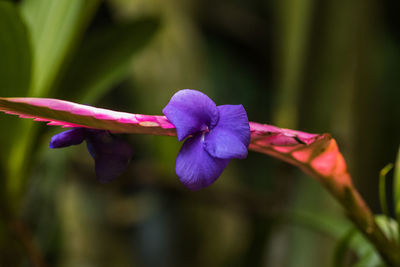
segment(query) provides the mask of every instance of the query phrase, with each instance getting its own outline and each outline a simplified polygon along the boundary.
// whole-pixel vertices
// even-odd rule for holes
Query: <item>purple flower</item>
[[[236,158],[244,159],[248,153],[247,149],[250,139],[250,129],[246,111],[242,105],[224,105],[218,106],[207,96],[199,91],[186,89],[177,92],[163,110],[164,114],[168,119],[176,128],[178,140],[181,141],[188,137],[182,146],[176,160],[176,173],[183,184],[191,190],[198,190],[211,184],[218,178],[231,159]]]
[[[89,151],[95,162],[95,166],[96,176],[99,181],[103,183],[108,182],[120,175],[124,172],[132,156],[133,152],[129,144],[123,140],[113,135],[108,131],[83,128],[73,128],[73,129],[62,132],[52,137],[49,146],[51,148],[61,148],[73,145],[77,145],[81,143],[85,140]]]

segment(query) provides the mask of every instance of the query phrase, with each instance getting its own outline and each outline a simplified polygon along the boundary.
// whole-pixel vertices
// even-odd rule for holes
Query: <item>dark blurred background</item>
[[[29,79],[29,91],[0,88],[0,96],[35,96],[59,98],[134,113],[159,114],[174,93],[183,88],[197,89],[206,93],[218,104],[244,104],[250,120],[316,133],[331,132],[346,158],[355,184],[374,212],[379,213],[378,192],[378,173],[388,163],[394,161],[399,144],[400,54],[399,1],[357,0],[353,1],[263,0],[240,1],[236,0],[111,0],[99,2],[81,17],[64,17],[64,13],[73,14],[72,5],[67,3],[56,9],[57,1],[14,1],[28,29],[33,52],[31,64],[36,76],[42,68],[44,73],[54,72],[47,85],[31,85],[42,81],[34,76]],[[6,133],[9,126],[20,123],[17,118],[0,115],[2,145],[0,174],[5,188],[12,188],[13,171],[24,177],[18,186],[17,194],[2,192],[5,217],[23,223],[26,234],[15,234],[7,230],[7,220],[1,224],[0,266],[30,266],[23,244],[30,244],[48,266],[289,266],[297,267],[330,266],[336,242],[349,226],[340,208],[319,184],[293,167],[272,158],[251,152],[246,160],[233,160],[214,185],[198,192],[190,192],[179,181],[174,172],[174,164],[180,145],[175,138],[150,136],[124,136],[134,147],[134,157],[126,173],[111,183],[101,185],[95,180],[93,162],[84,145],[60,150],[48,150],[50,136],[62,130],[39,123],[34,126],[15,126],[16,132]],[[76,28],[72,40],[56,35],[67,27]],[[21,144],[26,139],[28,153],[13,153]],[[57,51],[63,51],[58,64],[48,66]],[[13,35],[12,28],[6,28],[0,34],[1,38],[6,39]],[[28,236],[28,242],[21,244],[20,237]],[[84,21],[80,24],[68,23],[72,20]],[[43,21],[35,24],[35,17]]]

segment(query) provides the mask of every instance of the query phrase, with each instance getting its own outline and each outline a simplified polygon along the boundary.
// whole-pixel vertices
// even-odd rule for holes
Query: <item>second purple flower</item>
[[[181,141],[187,138],[183,145],[176,159],[176,172],[182,183],[191,190],[198,190],[211,184],[219,177],[231,159],[236,158],[242,159],[247,156],[250,139],[250,129],[246,111],[242,105],[225,105],[217,106],[207,95],[195,90],[186,89],[177,92],[163,110],[164,114],[172,124],[176,127],[178,140]]]
[[[84,128],[74,128],[55,135],[52,138],[49,145],[50,148],[61,148],[79,144],[86,140],[87,147],[90,154],[93,158],[95,162],[95,166],[96,176],[99,181],[103,183],[111,181],[124,172],[128,165],[132,156],[133,151],[127,142],[113,135],[109,132],[110,131]]]

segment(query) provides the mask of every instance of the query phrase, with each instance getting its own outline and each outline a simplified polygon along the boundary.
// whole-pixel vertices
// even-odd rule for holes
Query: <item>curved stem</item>
[[[325,187],[339,202],[345,210],[347,216],[354,224],[372,244],[380,254],[384,262],[389,266],[400,267],[400,245],[386,236],[376,222],[373,214],[354,186],[351,178],[345,166],[344,160],[337,148],[336,142],[331,138],[326,140],[321,140],[321,145],[316,149],[318,152],[307,161],[302,162],[297,160],[288,153],[282,153],[270,147],[257,146],[257,144],[251,144],[249,148],[254,151],[270,155],[297,166],[303,171],[313,177]],[[336,153],[337,159],[332,167],[333,172],[328,175],[323,175],[311,162],[325,153],[332,153]]]
[[[400,246],[395,242],[397,241],[388,238],[377,224],[373,214],[360,195],[353,185],[345,188],[343,192],[336,192],[335,188],[331,188],[328,184],[326,187],[336,198],[342,205],[345,208],[347,217],[350,219],[363,234],[374,246],[381,256],[384,262],[389,266],[400,266]]]

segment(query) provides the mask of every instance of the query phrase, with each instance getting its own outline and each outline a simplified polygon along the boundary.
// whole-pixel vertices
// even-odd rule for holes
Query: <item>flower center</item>
[[[205,135],[210,132],[209,128],[208,126],[204,126],[202,130],[201,131],[202,135],[201,138],[201,142],[204,142],[205,138]]]
[[[205,138],[205,136],[206,132],[203,132],[201,138],[201,142],[204,142]]]

